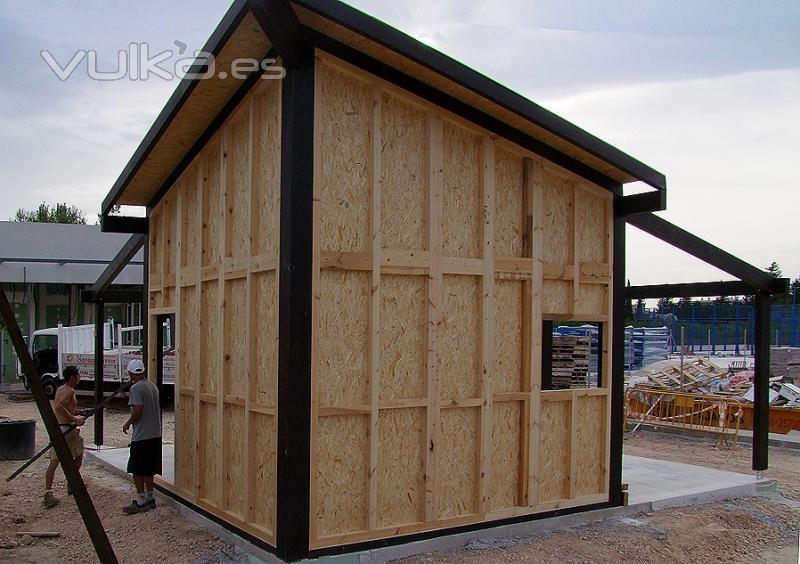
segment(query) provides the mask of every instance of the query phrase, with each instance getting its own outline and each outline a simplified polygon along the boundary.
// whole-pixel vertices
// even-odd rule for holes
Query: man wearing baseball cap
[[[161,474],[162,469],[161,446],[161,429],[159,395],[157,387],[146,378],[144,365],[140,359],[133,359],[128,364],[127,369],[132,385],[129,391],[130,416],[123,426],[123,432],[127,434],[129,427],[133,428],[127,472],[132,473],[138,496],[131,504],[123,508],[123,512],[127,514],[139,513],[155,508],[155,501],[153,495],[153,479],[155,474]]]

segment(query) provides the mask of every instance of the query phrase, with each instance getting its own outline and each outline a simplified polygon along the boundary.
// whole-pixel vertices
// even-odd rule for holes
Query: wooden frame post
[[[311,386],[312,298],[313,153],[315,62],[309,55],[302,64],[288,69],[282,84],[282,122],[281,145],[279,307],[278,409],[276,542],[278,556],[286,560],[296,560],[308,556],[309,545]]]
[[[40,414],[54,449],[57,454],[82,518],[99,560],[104,564],[118,562],[105,530],[88,493],[80,473],[76,467],[69,448],[61,431],[50,403],[45,394],[40,377],[26,346],[10,305],[2,288],[0,288],[0,314],[30,386]]]

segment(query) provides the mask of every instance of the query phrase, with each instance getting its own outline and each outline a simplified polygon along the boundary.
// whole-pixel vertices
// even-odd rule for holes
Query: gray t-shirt
[[[159,393],[157,387],[146,378],[137,382],[130,388],[128,406],[143,405],[143,414],[139,421],[133,425],[132,441],[139,441],[154,438],[161,437],[161,425],[160,416]]]

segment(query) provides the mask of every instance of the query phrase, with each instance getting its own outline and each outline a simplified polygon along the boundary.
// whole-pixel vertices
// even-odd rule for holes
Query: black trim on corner
[[[383,548],[435,538],[482,530],[509,525],[530,522],[572,514],[614,507],[609,501],[595,504],[591,504],[532,514],[489,521],[449,528],[440,529],[418,533],[337,546],[311,550],[308,558],[316,558]]]
[[[624,400],[625,334],[625,308],[626,234],[625,219],[615,212],[613,223],[613,240],[612,259],[613,275],[611,334],[612,357],[609,384],[611,395],[611,430],[610,434],[609,501],[614,507],[623,505],[622,478],[623,434],[624,430]],[[618,186],[615,192],[615,210],[622,196],[622,187]]]
[[[149,229],[149,222],[147,218],[138,217],[107,215],[101,215],[100,222],[102,232],[126,233],[137,234],[147,234]]]
[[[619,215],[632,215],[632,214],[667,210],[666,196],[666,190],[656,190],[627,196],[623,196],[620,200]]]
[[[307,28],[307,33],[316,47],[429,101],[475,124],[515,143],[603,188],[610,189],[619,183],[576,159],[565,154],[521,131],[481,111],[458,99],[442,92],[418,79],[405,74],[392,67],[335,40]]]
[[[755,297],[754,336],[754,406],[752,456],[752,470],[761,471],[768,469],[769,443],[769,418],[770,404],[769,397],[770,357],[770,296],[765,292],[758,292]]]
[[[296,4],[312,11],[409,59],[486,98],[508,110],[530,121],[634,177],[660,190],[667,189],[664,175],[591,134],[496,82],[377,19],[367,15],[341,2],[332,2],[325,0],[293,0]]]
[[[179,504],[184,506],[194,512],[222,527],[233,534],[244,539],[254,545],[272,554],[276,554],[276,549],[271,545],[228,522],[214,514],[196,505],[185,498],[165,487],[158,484],[153,484],[156,489]]]
[[[194,143],[172,172],[162,184],[148,204],[149,208],[155,207],[168,192],[196,157],[206,146],[209,141],[217,132],[225,121],[237,107],[242,100],[258,82],[266,71],[262,69],[261,71],[251,73],[226,103]],[[264,58],[272,58],[276,52],[271,48]]]
[[[541,390],[552,390],[552,373],[553,351],[553,326],[554,324],[552,320],[543,320],[542,325],[542,351],[541,382]]]
[[[718,282],[707,282],[630,286],[625,288],[626,294],[626,299],[652,299],[665,297],[676,298],[681,298],[750,295],[754,294],[758,291],[748,283],[739,281],[720,281]]]
[[[276,538],[277,554],[285,560],[292,561],[307,557],[309,549],[311,383],[311,364],[312,254],[315,66],[311,56],[308,64],[288,69],[282,84],[281,162],[280,183],[279,340],[278,381],[277,498]]]
[[[101,215],[106,217],[130,181],[190,96],[199,81],[185,78],[179,84],[165,106],[160,113],[107,195],[104,199],[101,208]],[[235,0],[232,4],[204,46],[202,51],[217,56],[247,12],[247,0]]]
[[[310,48],[300,21],[291,6],[289,0],[249,0],[248,4],[251,12],[282,59],[285,66],[292,67],[308,64],[313,56],[313,52]]]

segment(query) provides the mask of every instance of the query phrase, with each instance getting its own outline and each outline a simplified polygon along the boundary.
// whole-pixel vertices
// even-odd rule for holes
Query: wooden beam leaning
[[[520,429],[520,449],[518,505],[523,506],[529,506],[529,474],[531,450],[531,428],[533,401],[532,389],[532,357],[531,350],[533,337],[532,322],[532,275],[531,278],[522,281],[522,300],[521,323],[522,327],[521,342],[521,374],[520,391],[524,393],[526,397],[521,406]],[[532,198],[531,190],[532,184],[530,165],[530,159],[522,159],[522,166],[522,223],[523,227],[522,242],[522,256],[531,261],[531,273],[533,269],[532,239],[533,235]],[[497,259],[495,259],[497,269]]]
[[[26,377],[30,385],[38,409],[51,442],[60,461],[69,486],[72,490],[75,501],[99,560],[104,564],[118,562],[105,530],[88,493],[81,475],[76,467],[68,446],[59,426],[49,401],[45,394],[39,374],[28,351],[11,307],[2,288],[0,288],[0,314]]]
[[[428,282],[428,307],[426,360],[428,404],[426,422],[425,497],[425,507],[424,518],[426,522],[436,521],[438,517],[439,490],[438,486],[437,467],[440,427],[439,368],[436,354],[441,326],[442,273],[441,260],[441,229],[443,156],[442,151],[443,126],[441,118],[431,111],[428,115],[428,176],[429,204],[428,239],[430,258],[430,266]]]
[[[382,149],[381,114],[381,92],[379,87],[375,87],[373,91],[371,126],[371,152],[369,156],[370,208],[371,264],[371,299],[369,309],[369,346],[368,359],[370,404],[369,451],[367,525],[370,530],[377,528],[379,441],[380,352],[381,336],[380,322],[381,300],[381,251],[382,247],[381,236],[381,153]]]
[[[493,443],[492,438],[494,419],[493,415],[492,376],[494,369],[494,267],[494,251],[495,179],[495,156],[494,143],[490,137],[483,137],[481,149],[482,234],[483,238],[483,263],[481,311],[482,318],[480,347],[481,369],[480,379],[482,400],[481,409],[481,431],[479,465],[480,466],[478,512],[485,517],[489,510],[492,491],[492,481],[491,474]]]

